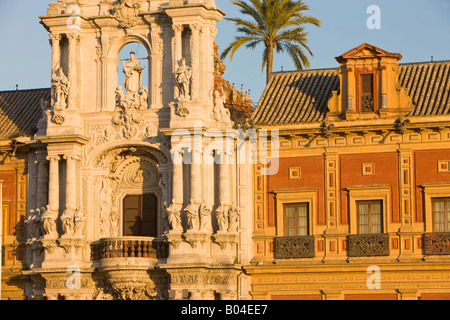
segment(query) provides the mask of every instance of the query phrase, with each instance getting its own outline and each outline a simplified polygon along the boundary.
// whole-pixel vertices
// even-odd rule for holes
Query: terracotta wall
[[[443,160],[450,160],[450,149],[442,149],[438,150],[422,150],[413,152],[415,168],[414,169],[414,175],[415,179],[414,183],[415,187],[415,195],[416,199],[415,204],[415,212],[416,214],[415,219],[420,222],[424,221],[423,198],[423,191],[421,187],[422,184],[450,182],[450,172],[438,172],[438,161]]]
[[[268,204],[268,226],[275,226],[275,209],[276,205],[274,195],[269,192],[276,190],[312,188],[318,188],[317,210],[318,210],[316,225],[325,225],[324,189],[325,188],[324,175],[324,156],[310,156],[305,157],[280,158],[279,163],[279,169],[277,175],[267,176]],[[289,169],[293,167],[301,167],[301,179],[295,180],[289,180]]]
[[[348,224],[349,219],[348,214],[348,198],[347,193],[344,189],[348,187],[361,186],[386,185],[392,186],[391,191],[391,195],[392,203],[390,203],[392,216],[390,218],[390,222],[400,222],[398,195],[399,190],[398,173],[398,157],[397,153],[390,152],[388,153],[357,154],[340,155],[340,175],[341,199],[340,224]],[[362,165],[374,163],[375,174],[364,176],[362,173]]]
[[[3,180],[3,203],[7,203],[8,209],[8,215],[3,218],[4,225],[3,226],[5,232],[4,235],[6,240],[9,240],[10,236],[12,236],[15,231],[15,227],[17,222],[15,217],[17,210],[17,174],[15,170],[10,170],[6,171],[0,171],[0,180]]]

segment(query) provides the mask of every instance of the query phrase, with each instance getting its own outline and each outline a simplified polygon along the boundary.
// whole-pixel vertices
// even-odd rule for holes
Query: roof
[[[44,89],[18,90],[12,91],[0,91],[0,139],[11,139],[22,136],[31,136],[37,132],[37,125],[42,116],[41,99],[44,101],[50,101],[51,89],[46,88]]]
[[[338,74],[338,68],[332,69],[323,69],[289,72],[273,73],[269,82],[252,117],[254,124],[261,125],[280,125],[323,121],[328,111],[327,104],[332,95],[333,91],[340,91],[340,82]],[[450,114],[450,61],[442,61],[438,62],[431,62],[399,64],[400,70],[399,84],[405,88],[407,93],[412,99],[414,107],[409,116]]]

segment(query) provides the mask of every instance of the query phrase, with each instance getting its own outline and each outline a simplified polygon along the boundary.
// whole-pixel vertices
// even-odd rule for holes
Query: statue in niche
[[[224,100],[223,96],[221,96],[220,92],[216,90],[215,92],[214,90],[214,100],[213,115],[213,119],[217,121],[222,121],[225,123],[230,123],[231,121],[231,117],[230,112],[224,105]]]
[[[84,235],[82,234],[86,218],[86,217],[83,212],[79,209],[77,209],[74,214],[74,235],[80,238]]]
[[[48,204],[47,206],[43,214],[42,213],[43,227],[46,235],[53,237],[56,236],[56,225],[55,221],[57,213],[50,210]]]
[[[177,69],[176,74],[176,78],[179,90],[179,99],[182,100],[190,100],[190,83],[192,75],[192,70],[190,67],[186,66],[186,62],[185,58],[182,58],[180,67]]]
[[[227,231],[228,223],[228,216],[227,211],[221,204],[216,210],[216,216],[219,228],[219,231]]]
[[[198,208],[195,204],[191,203],[185,209],[187,217],[189,228],[191,230],[198,230],[198,223],[199,217],[198,212]]]
[[[99,215],[100,221],[100,232],[102,236],[106,236],[108,234],[106,231],[106,227],[111,210],[112,188],[111,190],[110,182],[108,178],[104,178],[101,182],[101,186],[99,194],[99,202],[100,206],[99,207],[100,211]]]
[[[135,52],[130,52],[130,58],[125,65],[125,61],[124,64],[123,71],[125,75],[124,86],[127,93],[134,93],[132,94],[138,93],[141,87],[142,73],[144,69],[140,64],[138,59],[135,56]]]
[[[64,74],[62,67],[60,67],[57,71],[52,73],[52,86],[54,90],[54,97],[55,101],[54,106],[54,110],[63,110],[67,108],[67,99],[69,91],[69,83],[68,79]]]
[[[148,91],[146,86],[142,86],[141,93],[139,98],[140,104],[140,109],[147,109],[148,103]]]
[[[64,235],[69,236],[70,236],[73,234],[74,228],[74,213],[72,210],[66,209],[62,215],[61,217],[62,227]]]
[[[211,227],[211,208],[205,205],[201,205],[200,210],[200,230],[203,231],[210,231]]]
[[[239,224],[238,226],[239,210],[237,207],[233,206],[228,210],[228,216],[229,222],[228,231],[231,232],[237,232],[238,230]]]
[[[168,215],[168,220],[172,228],[172,232],[178,233],[182,231],[181,219],[180,210],[180,206],[175,204],[171,204],[166,210],[166,211]]]
[[[30,238],[31,239],[38,239],[42,237],[45,233],[45,231],[43,228],[43,222],[41,216],[41,212],[40,208],[35,210],[31,210],[29,218],[26,221]]]
[[[135,135],[137,131],[135,125],[140,124],[143,120],[142,115],[137,111],[143,109],[147,109],[148,105],[148,91],[146,86],[141,87],[142,74],[144,67],[140,66],[139,60],[135,57],[135,53],[131,51],[130,58],[125,65],[124,63],[123,71],[125,75],[124,85],[126,93],[124,94],[122,86],[118,86],[115,91],[116,97],[116,110],[120,111],[121,115],[113,117],[113,124],[116,126],[122,126],[122,135],[127,139],[129,139]]]

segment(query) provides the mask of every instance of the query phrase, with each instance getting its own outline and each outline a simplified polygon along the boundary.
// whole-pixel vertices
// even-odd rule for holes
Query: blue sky
[[[309,44],[314,54],[310,59],[312,69],[338,67],[334,58],[364,42],[370,43],[388,51],[401,53],[403,57],[402,62],[430,61],[432,55],[435,60],[450,60],[450,0],[304,0],[310,7],[309,14],[322,20],[322,27],[308,27],[309,35]],[[51,53],[47,31],[40,25],[38,16],[45,14],[51,0],[0,0],[0,90],[14,90],[17,83],[21,89],[50,87],[50,69]],[[226,58],[227,69],[224,76],[239,89],[242,83],[246,90],[251,89],[253,100],[257,102],[265,86],[265,74],[261,70],[261,60],[262,46],[254,50],[241,49],[234,57],[233,62]],[[218,25],[218,33],[216,41],[222,51],[231,42],[235,34],[233,23],[223,20]],[[367,28],[366,22],[370,15],[365,12],[370,5],[378,5],[381,10],[381,30],[371,30]],[[230,0],[216,0],[217,5],[231,17],[239,16],[238,8],[232,5]],[[285,71],[294,69],[288,57],[283,55],[276,55],[275,60],[274,71],[280,71],[282,66]]]

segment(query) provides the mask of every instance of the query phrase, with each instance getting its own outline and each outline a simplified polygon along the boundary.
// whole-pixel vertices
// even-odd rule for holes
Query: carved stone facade
[[[129,300],[179,299],[181,291],[189,293],[180,296],[191,299],[249,299],[249,279],[242,273],[239,261],[250,261],[251,246],[247,240],[251,233],[251,207],[245,207],[252,196],[239,190],[251,188],[250,179],[242,179],[240,172],[251,172],[245,163],[239,172],[227,165],[226,176],[214,174],[221,165],[216,155],[223,151],[220,145],[210,148],[207,140],[197,139],[215,132],[229,130],[232,137],[224,139],[232,146],[227,157],[236,158],[233,124],[223,105],[214,96],[214,42],[217,31],[215,25],[225,15],[212,0],[204,0],[186,3],[175,0],[90,1],[80,5],[61,0],[50,4],[47,14],[41,17],[42,23],[50,34],[52,53],[52,95],[49,104],[41,103],[43,118],[28,155],[37,161],[30,166],[30,185],[38,191],[28,198],[26,268],[21,273],[30,280],[25,295],[30,299],[112,299]],[[124,46],[131,43],[141,44],[147,52],[137,55],[134,51],[123,62],[119,62],[119,54]],[[220,235],[216,215],[219,207],[225,209],[228,236]],[[76,11],[80,16],[67,18],[67,11]],[[124,83],[119,83],[119,72],[125,75]],[[190,279],[194,270],[196,279]]]

